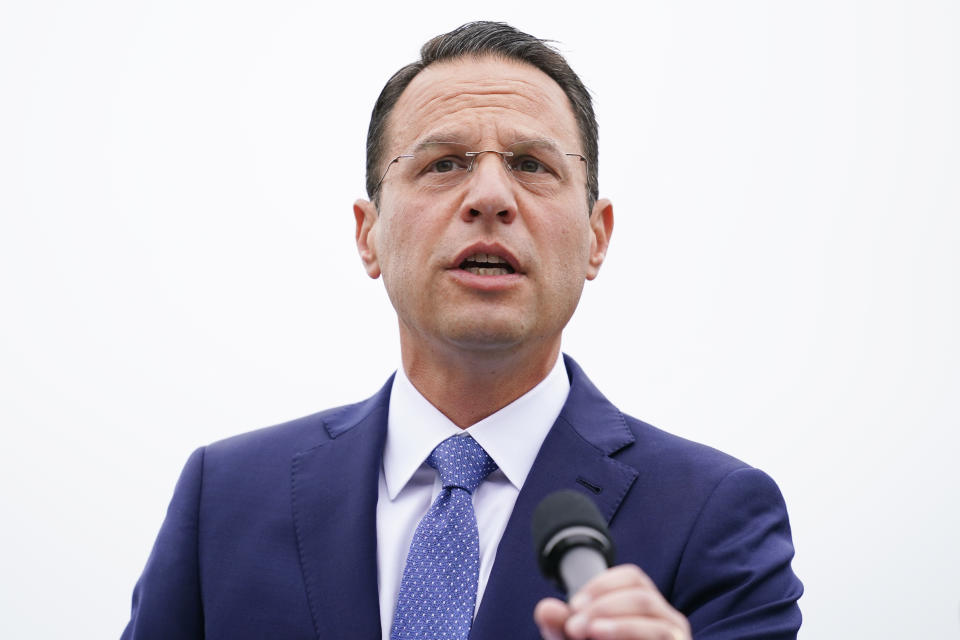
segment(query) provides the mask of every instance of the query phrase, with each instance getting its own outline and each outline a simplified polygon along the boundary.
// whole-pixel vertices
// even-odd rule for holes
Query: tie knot
[[[497,466],[480,444],[468,435],[463,436],[453,436],[440,443],[431,453],[427,460],[428,464],[437,470],[444,488],[460,487],[471,494],[476,488]]]

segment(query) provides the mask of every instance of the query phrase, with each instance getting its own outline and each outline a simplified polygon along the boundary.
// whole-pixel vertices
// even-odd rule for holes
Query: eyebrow
[[[414,153],[433,146],[446,145],[454,144],[464,146],[470,146],[463,143],[459,142],[444,136],[436,136],[438,137],[431,136],[431,137],[423,140],[416,144],[412,151]]]
[[[523,140],[519,140],[510,145],[514,147],[520,145],[533,148],[547,148],[561,154],[564,153],[558,144],[552,140],[548,139],[527,139]]]
[[[470,146],[469,144],[457,141],[461,137],[454,134],[441,132],[436,134],[433,134],[418,142],[412,151],[415,153],[429,147],[438,145],[451,144],[455,144],[463,146]],[[545,147],[550,148],[558,152],[563,153],[555,141],[545,138],[531,138],[518,140],[506,146],[509,147],[515,146],[520,144],[527,145],[534,147]]]

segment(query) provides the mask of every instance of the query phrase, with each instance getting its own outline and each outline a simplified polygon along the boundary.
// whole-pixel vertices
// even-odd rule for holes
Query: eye
[[[427,168],[427,172],[442,173],[446,173],[465,168],[466,164],[464,160],[455,156],[447,156],[431,162]]]
[[[518,171],[524,173],[539,173],[548,172],[549,168],[535,157],[529,155],[525,155],[514,158],[512,164],[514,171]]]

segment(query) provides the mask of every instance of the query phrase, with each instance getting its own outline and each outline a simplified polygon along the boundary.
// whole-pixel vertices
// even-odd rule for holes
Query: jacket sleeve
[[[164,521],[143,572],[133,591],[131,619],[122,635],[122,640],[146,640],[157,639],[172,640],[201,639],[204,635],[203,612],[200,592],[198,554],[198,523],[204,459],[204,448],[194,452],[188,460],[177,484]]]
[[[770,477],[754,468],[741,468],[727,475],[717,486],[703,507],[683,552],[672,599],[676,607],[687,615],[695,638],[702,640],[796,639],[801,620],[797,601],[803,592],[803,586],[790,567],[794,552],[786,508],[779,489]]]

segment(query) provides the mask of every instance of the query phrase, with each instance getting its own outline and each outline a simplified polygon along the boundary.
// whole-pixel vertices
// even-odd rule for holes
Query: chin
[[[495,332],[470,332],[472,333],[458,334],[448,337],[449,342],[461,349],[476,351],[487,351],[492,352],[505,350],[515,348],[524,342],[521,338],[514,335]]]
[[[449,328],[444,333],[451,344],[463,349],[482,351],[499,351],[516,347],[522,344],[527,338],[522,323],[515,321],[511,323],[493,322],[475,323],[476,318],[470,318],[474,321],[468,321]]]

